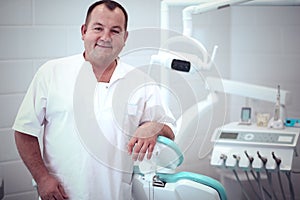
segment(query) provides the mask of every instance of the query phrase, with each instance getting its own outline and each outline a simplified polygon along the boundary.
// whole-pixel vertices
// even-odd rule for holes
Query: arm
[[[63,188],[60,184],[57,179],[50,174],[44,163],[42,158],[38,140],[36,137],[19,132],[15,130],[15,140],[18,151],[22,159],[32,175],[38,186],[38,192],[42,199],[49,199],[53,197],[60,200],[68,198]]]
[[[156,143],[157,137],[161,135],[169,138],[173,141],[175,137],[173,132],[171,128],[167,125],[161,123],[155,122],[146,122],[139,126],[134,135],[131,139],[128,144],[128,152],[130,155],[133,154],[133,160],[143,160],[144,156],[148,150],[147,159],[150,159]]]

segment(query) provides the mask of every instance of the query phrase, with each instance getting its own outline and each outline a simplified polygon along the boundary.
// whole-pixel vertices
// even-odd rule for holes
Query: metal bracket
[[[155,187],[165,187],[166,182],[165,184],[165,182],[160,180],[158,176],[155,175],[153,178],[153,184],[151,184]]]

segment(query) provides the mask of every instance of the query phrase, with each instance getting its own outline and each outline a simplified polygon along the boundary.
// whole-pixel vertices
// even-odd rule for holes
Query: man
[[[146,92],[136,93],[137,99],[134,105],[134,116],[138,127],[131,127],[127,130],[134,130],[134,133],[123,134],[124,130],[115,126],[112,110],[112,101],[118,84],[122,84],[122,80],[126,80],[126,75],[132,68],[119,60],[118,55],[124,46],[128,36],[127,27],[128,16],[124,8],[114,1],[105,0],[96,2],[89,7],[85,23],[81,28],[82,37],[85,49],[83,55],[77,55],[50,61],[44,64],[37,72],[30,86],[19,110],[14,126],[16,144],[20,155],[37,184],[40,198],[44,200],[53,199],[59,200],[66,199],[131,199],[131,183],[132,173],[122,169],[122,165],[117,169],[104,161],[100,161],[89,151],[89,147],[83,144],[80,134],[76,122],[76,114],[74,110],[76,83],[82,67],[89,66],[96,80],[95,99],[95,115],[100,127],[108,141],[115,145],[117,150],[126,147],[133,160],[143,160],[145,155],[150,159],[158,134],[174,139],[174,134],[170,127],[162,121],[156,120],[164,117],[164,112],[152,113],[154,108],[165,109],[155,87]],[[42,139],[43,153],[42,157],[38,138]],[[99,146],[103,146],[106,141],[95,141]],[[132,161],[128,155],[127,161],[132,165]],[[107,154],[115,155],[114,152],[102,152]],[[112,155],[111,159],[115,159]]]

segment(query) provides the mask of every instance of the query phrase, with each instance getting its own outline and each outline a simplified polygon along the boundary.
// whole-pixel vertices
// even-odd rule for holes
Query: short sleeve
[[[38,70],[33,79],[27,91],[19,109],[14,123],[12,128],[13,130],[28,134],[34,136],[38,137],[42,132],[43,125],[45,122],[45,117],[47,101],[47,97],[49,81],[49,78],[46,78],[47,71],[45,70],[47,63]]]

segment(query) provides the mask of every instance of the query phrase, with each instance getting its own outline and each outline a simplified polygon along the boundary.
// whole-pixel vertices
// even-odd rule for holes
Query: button
[[[246,134],[244,137],[245,140],[250,141],[248,140],[253,140],[254,136],[255,135],[248,133],[250,134]]]

